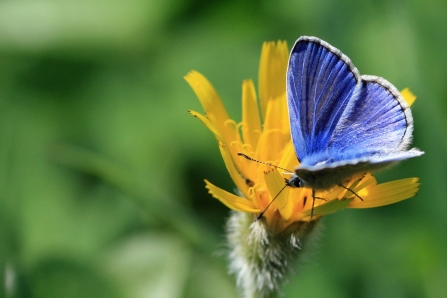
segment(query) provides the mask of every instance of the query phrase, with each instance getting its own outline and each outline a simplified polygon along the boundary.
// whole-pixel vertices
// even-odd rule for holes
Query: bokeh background
[[[368,210],[346,210],[326,217],[318,249],[295,273],[284,288],[284,297],[445,297],[447,290],[447,129],[447,2],[440,0],[387,1],[309,0],[242,0],[216,1],[194,0],[79,0],[75,1],[37,0],[0,0],[0,264],[2,296],[10,297],[237,297],[234,278],[226,274],[224,226],[229,210],[208,194],[204,187],[204,178],[230,191],[234,188],[219,154],[215,138],[201,123],[188,114],[188,109],[203,111],[196,97],[182,77],[192,69],[200,71],[211,81],[221,96],[232,118],[240,122],[241,80],[252,78],[256,83],[261,46],[264,41],[288,40],[289,48],[300,35],[316,35],[339,48],[352,59],[362,73],[385,77],[400,89],[408,87],[419,97],[412,109],[415,121],[414,145],[427,152],[421,158],[405,161],[397,167],[378,175],[379,182],[409,177],[421,177],[422,187],[416,197],[394,205]]]

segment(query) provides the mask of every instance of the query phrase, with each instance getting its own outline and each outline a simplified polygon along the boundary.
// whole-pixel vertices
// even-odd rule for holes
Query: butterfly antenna
[[[239,152],[238,155],[243,157],[251,161],[257,162],[263,164],[274,167],[274,168],[278,168],[287,171],[289,173],[293,173],[293,172],[289,170],[279,166],[269,163],[254,159],[247,155],[243,153]]]
[[[280,194],[287,186],[288,185],[285,185],[272,200],[264,209],[255,219],[254,221],[256,222],[257,221],[261,218],[262,218],[264,214],[266,211],[275,200]]]
[[[364,201],[358,194],[351,189],[340,184],[339,186],[349,191],[357,197],[362,201]]]

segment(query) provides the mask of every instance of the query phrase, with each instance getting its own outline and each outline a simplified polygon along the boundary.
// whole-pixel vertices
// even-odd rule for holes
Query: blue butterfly
[[[380,169],[405,159],[419,156],[425,153],[415,148],[408,150],[412,138],[413,120],[410,108],[398,90],[386,80],[380,77],[360,74],[349,58],[334,47],[318,38],[303,36],[296,41],[290,55],[287,73],[287,93],[291,135],[296,154],[300,163],[292,177],[286,182],[288,186],[312,188],[315,201],[315,190],[328,190],[337,186],[343,187],[353,176]]]

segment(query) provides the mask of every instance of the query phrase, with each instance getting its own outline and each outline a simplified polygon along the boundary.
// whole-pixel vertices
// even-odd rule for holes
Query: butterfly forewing
[[[299,159],[316,152],[326,149],[352,95],[359,78],[356,70],[345,55],[343,59],[341,53],[332,51],[318,39],[302,37],[296,43],[291,53],[287,75],[287,90],[292,138],[297,155]]]

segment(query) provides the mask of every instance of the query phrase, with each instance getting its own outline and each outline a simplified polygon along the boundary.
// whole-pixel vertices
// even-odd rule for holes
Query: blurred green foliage
[[[0,257],[3,296],[12,297],[237,297],[234,279],[225,272],[224,224],[228,209],[206,193],[204,178],[227,190],[235,189],[220,157],[215,139],[205,127],[187,113],[188,109],[203,110],[182,76],[192,69],[200,71],[214,84],[233,118],[240,121],[241,81],[250,77],[256,81],[262,41],[287,40],[290,47],[300,35],[316,35],[339,48],[352,59],[362,73],[385,77],[401,89],[408,87],[419,97],[413,108],[415,123],[415,145],[427,153],[421,158],[410,160],[378,176],[380,181],[419,176],[423,186],[415,198],[387,207],[368,210],[349,210],[325,217],[320,247],[284,288],[284,297],[443,297],[447,291],[447,184],[444,180],[447,175],[447,83],[447,2],[439,0],[386,1],[310,0],[255,1],[153,0],[108,1],[2,0],[0,6]]]

